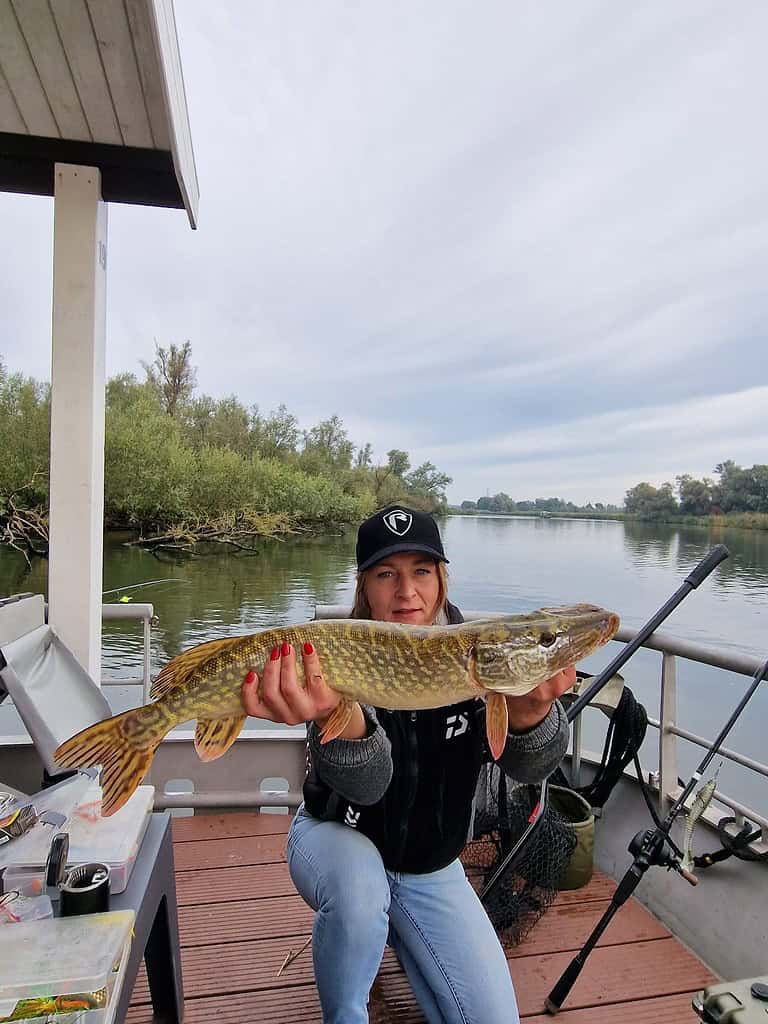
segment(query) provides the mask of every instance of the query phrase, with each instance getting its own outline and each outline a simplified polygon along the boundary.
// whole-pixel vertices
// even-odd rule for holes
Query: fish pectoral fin
[[[488,744],[494,760],[498,760],[502,753],[506,744],[508,731],[508,708],[505,696],[500,693],[491,693],[485,698],[486,704],[486,728]]]
[[[199,719],[195,731],[194,743],[196,751],[201,761],[206,762],[212,761],[222,756],[227,751],[237,738],[247,717],[243,714],[226,718],[211,719],[207,720]]]
[[[349,724],[353,714],[355,706],[355,702],[346,699],[342,699],[331,714],[321,732],[321,744],[325,744],[340,736]]]

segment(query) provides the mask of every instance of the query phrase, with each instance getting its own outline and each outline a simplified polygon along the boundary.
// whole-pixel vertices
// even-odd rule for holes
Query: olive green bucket
[[[590,805],[581,795],[564,787],[552,785],[549,789],[549,806],[568,822],[576,838],[576,845],[557,887],[560,890],[571,890],[580,888],[590,881],[593,871],[595,819]]]

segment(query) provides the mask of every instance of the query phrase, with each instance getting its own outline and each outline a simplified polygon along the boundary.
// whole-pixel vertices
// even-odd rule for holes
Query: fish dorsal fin
[[[150,691],[150,698],[154,700],[163,696],[187,682],[192,674],[203,664],[211,658],[215,657],[242,641],[242,637],[218,639],[200,644],[172,659],[161,671],[152,683]]]

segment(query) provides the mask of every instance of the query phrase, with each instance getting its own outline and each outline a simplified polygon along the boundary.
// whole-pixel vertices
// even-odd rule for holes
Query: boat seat
[[[80,730],[112,715],[109,705],[101,690],[46,620],[43,595],[25,595],[18,599],[8,599],[0,602],[0,699],[7,694],[11,698],[49,777],[72,774],[56,765],[54,754],[60,744]]]

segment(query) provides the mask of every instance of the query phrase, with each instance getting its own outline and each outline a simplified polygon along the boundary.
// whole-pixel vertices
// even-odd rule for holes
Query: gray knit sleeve
[[[565,712],[560,702],[555,701],[550,712],[544,720],[528,732],[517,734],[510,733],[499,761],[500,766],[512,778],[522,783],[532,783],[540,781],[553,772],[562,759],[567,749],[569,738],[569,726]]]
[[[361,705],[368,729],[367,736],[358,740],[336,739],[321,745],[319,731],[313,722],[308,727],[308,739],[310,756],[314,767],[322,781],[349,802],[364,805],[374,804],[382,798],[391,781],[393,770],[390,741],[377,719],[374,709],[366,705]]]

